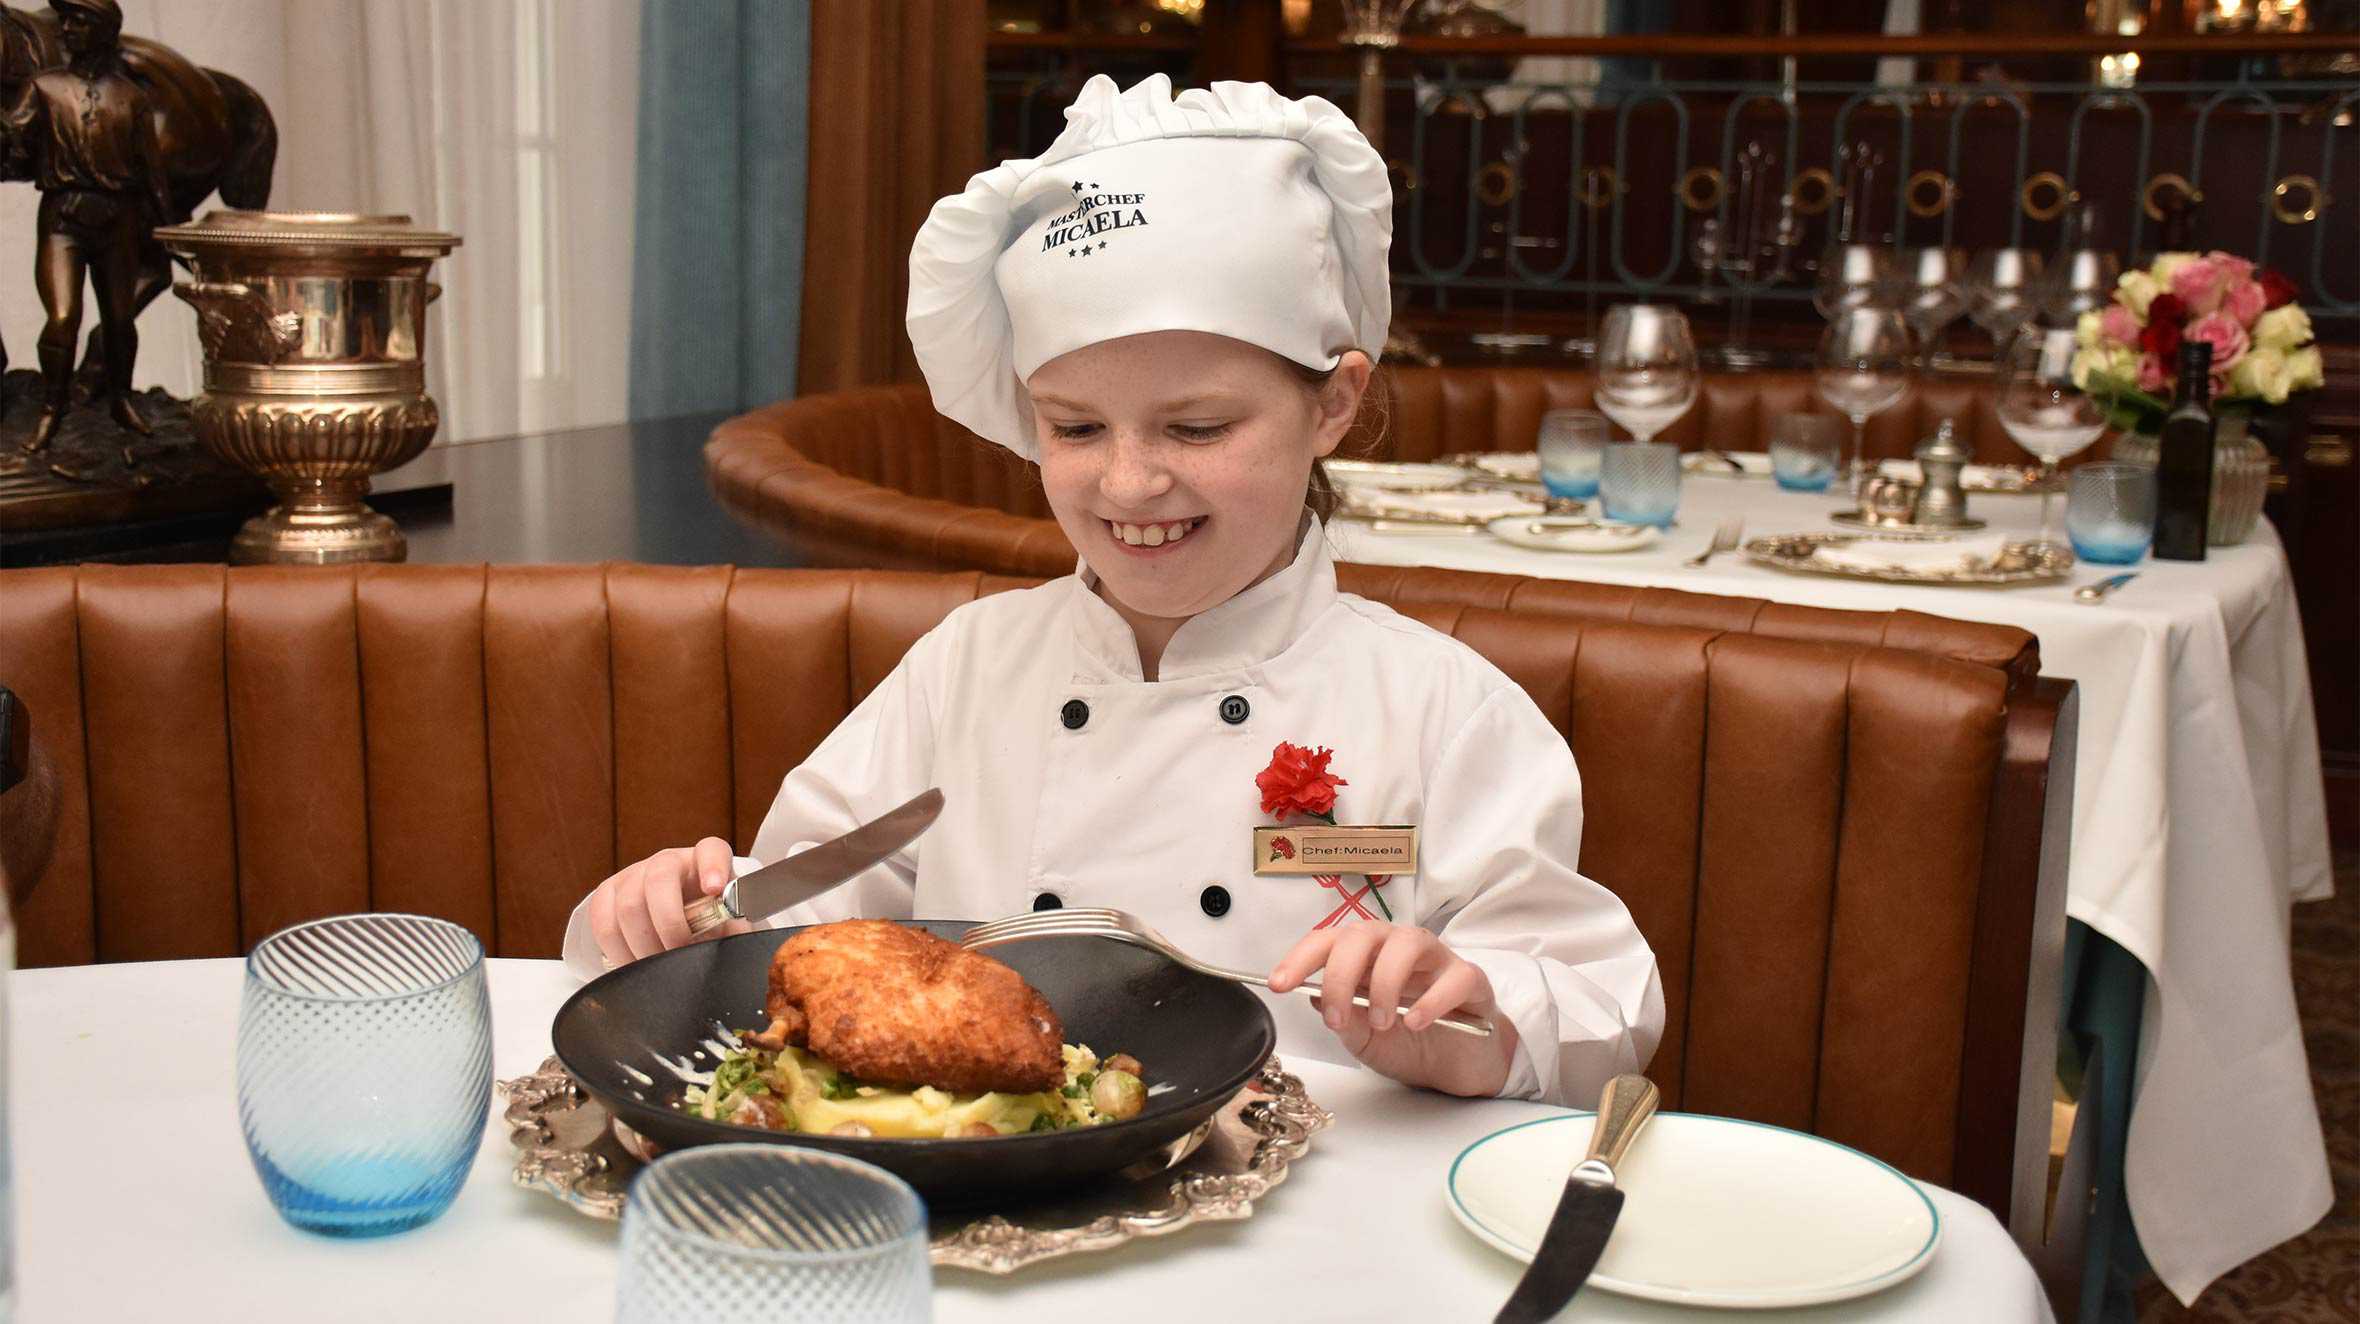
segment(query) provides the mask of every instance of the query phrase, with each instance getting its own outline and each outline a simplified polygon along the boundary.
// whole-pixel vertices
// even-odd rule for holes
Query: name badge
[[[1417,871],[1417,829],[1415,825],[1339,826],[1315,824],[1254,829],[1254,874],[1262,876],[1345,874],[1382,875],[1410,874]]]

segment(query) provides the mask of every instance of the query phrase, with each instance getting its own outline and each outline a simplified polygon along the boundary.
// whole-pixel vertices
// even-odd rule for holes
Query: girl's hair
[[[1383,439],[1389,419],[1384,400],[1384,382],[1374,374],[1338,453],[1347,457],[1375,452]],[[1304,503],[1323,523],[1332,519],[1340,503],[1340,497],[1322,462],[1314,460]],[[1336,368],[1316,369],[1289,360],[1288,365],[1305,385],[1315,393],[1326,388],[1335,376]]]

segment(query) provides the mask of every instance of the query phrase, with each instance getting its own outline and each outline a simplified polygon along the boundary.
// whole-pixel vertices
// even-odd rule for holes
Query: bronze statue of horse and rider
[[[233,208],[259,209],[267,205],[277,148],[276,123],[257,92],[232,75],[198,67],[169,48],[143,38],[122,36],[118,0],[56,0],[49,11],[20,10],[0,5],[0,180],[32,180],[42,191],[37,279],[46,315],[39,349],[45,400],[26,450],[46,448],[72,405],[76,380],[106,400],[117,424],[143,435],[148,425],[131,402],[137,314],[171,285],[170,258],[153,237],[157,226],[182,223],[216,191]],[[85,274],[97,290],[100,315],[78,375],[73,362]],[[6,369],[6,347],[0,344],[0,373]]]

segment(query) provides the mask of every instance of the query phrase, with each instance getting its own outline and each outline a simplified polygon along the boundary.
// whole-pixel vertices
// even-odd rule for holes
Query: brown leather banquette
[[[780,779],[952,606],[1019,583],[984,575],[617,566],[87,567],[0,571],[0,679],[24,697],[67,792],[58,851],[22,918],[22,956],[31,964],[234,955],[290,921],[369,908],[427,912],[469,925],[500,955],[550,957],[573,902],[618,863],[710,833],[748,844]],[[1866,613],[1802,613],[1743,601],[1411,572],[1356,585],[1477,648],[1522,684],[1574,745],[1585,781],[1584,870],[1624,898],[1660,958],[1670,1019],[1651,1071],[1672,1106],[1760,1119],[1833,1137],[1985,1202],[2021,1232],[2039,1225],[2071,750],[2070,686],[2035,676],[2022,632]]]
[[[788,401],[724,422],[705,447],[709,481],[722,503],[742,520],[783,540],[811,565],[916,569],[978,569],[1001,574],[1052,576],[1070,572],[1075,560],[1071,545],[1050,519],[1035,467],[935,414],[923,386],[909,385],[826,393]],[[1569,368],[1382,368],[1376,404],[1364,410],[1360,436],[1347,444],[1346,453],[1417,461],[1462,451],[1533,449],[1541,414],[1550,408],[1591,406],[1592,376]],[[1784,412],[1825,411],[1806,372],[1754,372],[1706,377],[1696,405],[1662,436],[1687,449],[1764,450],[1771,419]],[[1904,456],[1944,418],[1956,419],[1964,439],[1984,462],[2019,465],[2029,461],[1998,426],[1988,382],[1934,379],[1868,423],[1867,450],[1873,456]]]

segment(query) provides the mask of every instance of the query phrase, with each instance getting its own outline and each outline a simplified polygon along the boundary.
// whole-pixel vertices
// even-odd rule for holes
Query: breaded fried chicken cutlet
[[[850,920],[816,926],[791,937],[773,957],[764,1009],[772,1024],[745,1042],[763,1048],[803,1047],[864,1083],[933,1087],[954,1093],[1049,1091],[1063,1084],[1062,1023],[1044,998],[1004,963],[916,929],[883,920]]]

